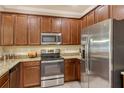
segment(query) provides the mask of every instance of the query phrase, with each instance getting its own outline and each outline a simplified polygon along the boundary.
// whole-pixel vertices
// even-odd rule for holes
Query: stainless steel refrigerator
[[[81,63],[81,86],[84,88],[112,88],[121,87],[121,71],[124,71],[124,20],[120,21],[110,19],[103,21],[88,27],[82,30],[81,37],[81,56],[82,54]]]

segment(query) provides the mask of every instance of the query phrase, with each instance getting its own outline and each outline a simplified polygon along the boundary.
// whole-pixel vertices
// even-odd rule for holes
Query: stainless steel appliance
[[[44,87],[49,87],[53,86],[60,85],[64,84],[64,59],[60,57],[60,50],[58,49],[53,49],[51,50],[42,50],[41,53],[42,60],[41,63],[41,86]]]
[[[109,19],[104,21],[93,25],[86,28],[87,29],[82,30],[81,37],[81,44],[82,48],[81,49],[82,53],[81,68],[81,86],[84,88],[109,88],[116,87],[114,88],[121,87],[121,81],[120,74],[123,69],[124,71],[124,56],[123,58],[124,52],[124,20],[120,21]]]
[[[41,44],[61,44],[61,40],[62,42],[61,37],[61,33],[41,33]]]

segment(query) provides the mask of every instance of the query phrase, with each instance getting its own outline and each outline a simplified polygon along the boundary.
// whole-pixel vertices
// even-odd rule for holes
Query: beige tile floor
[[[51,87],[52,88],[81,88],[81,86],[79,82],[78,81],[74,81],[72,82],[66,82],[64,85]]]

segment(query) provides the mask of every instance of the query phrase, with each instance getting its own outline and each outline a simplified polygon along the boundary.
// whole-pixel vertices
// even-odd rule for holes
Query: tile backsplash
[[[80,46],[81,45],[44,45],[40,46],[1,46],[0,49],[0,55],[7,54],[23,55],[27,55],[29,53],[27,52],[35,51],[39,54],[41,53],[39,52],[43,49],[55,49],[56,48],[61,50],[61,54],[72,53],[79,53],[80,51],[79,52]]]

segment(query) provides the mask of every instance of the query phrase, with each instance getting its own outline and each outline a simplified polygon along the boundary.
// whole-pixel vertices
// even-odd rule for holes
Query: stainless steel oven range
[[[42,50],[41,53],[42,60],[41,63],[41,87],[48,87],[60,85],[64,84],[64,59],[60,57],[60,50],[58,49],[53,49],[51,50]]]

